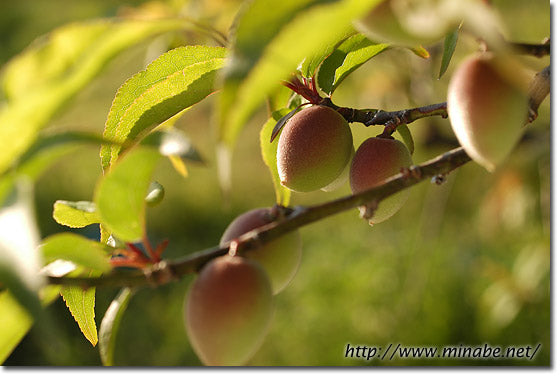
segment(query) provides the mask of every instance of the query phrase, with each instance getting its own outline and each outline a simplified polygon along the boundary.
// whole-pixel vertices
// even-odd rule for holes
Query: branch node
[[[368,222],[371,226],[374,224],[371,220],[379,204],[377,200],[375,200],[363,205],[362,205],[358,208],[359,210],[359,214],[361,219],[368,220]]]
[[[416,165],[413,165],[407,168],[401,168],[400,172],[401,172],[406,179],[412,178],[416,180],[420,180],[422,177],[422,172],[420,167]]]
[[[438,185],[440,185],[444,184],[447,180],[447,176],[444,174],[440,174],[433,176],[431,180],[431,183]]]
[[[178,277],[172,268],[171,264],[164,260],[162,260],[148,268],[144,268],[143,271],[144,275],[150,286],[155,287],[174,281],[178,280]]]
[[[230,242],[228,254],[233,257],[237,255],[239,248],[239,241],[236,239],[235,239]]]

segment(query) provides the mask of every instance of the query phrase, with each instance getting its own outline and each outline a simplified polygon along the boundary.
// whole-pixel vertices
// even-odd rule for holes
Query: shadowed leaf
[[[264,161],[271,173],[276,196],[277,203],[288,207],[290,201],[291,191],[280,184],[280,180],[277,168],[277,160],[276,158],[278,142],[278,138],[272,141],[271,141],[269,136],[273,127],[279,122],[277,119],[285,118],[289,109],[285,109],[274,112],[272,117],[266,122],[261,130],[260,138],[261,154]],[[296,111],[293,109],[290,114]]]
[[[102,362],[104,366],[114,366],[114,352],[117,332],[120,326],[121,320],[131,298],[134,294],[133,290],[129,288],[123,288],[115,299],[111,303],[104,316],[101,323],[99,333],[99,349]]]

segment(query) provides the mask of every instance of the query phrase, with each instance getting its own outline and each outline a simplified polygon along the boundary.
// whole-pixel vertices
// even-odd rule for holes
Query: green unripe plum
[[[413,164],[411,156],[406,146],[400,141],[393,139],[376,137],[372,137],[364,141],[357,150],[352,162],[350,169],[350,185],[353,193],[359,193],[383,184],[386,179],[401,172],[401,168],[407,168]],[[380,223],[395,214],[404,204],[409,195],[409,190],[403,190],[386,198],[380,202],[374,213],[373,217],[369,219],[370,224]]]
[[[265,243],[262,247],[248,251],[243,255],[258,262],[263,266],[267,273],[271,282],[273,294],[277,294],[285,288],[294,277],[298,269],[300,263],[302,251],[302,244],[301,237],[298,231],[293,231],[289,233],[269,242]],[[274,218],[270,208],[257,208],[242,214],[233,220],[226,229],[220,241],[222,246],[228,242],[239,237],[245,233],[265,225],[273,222]]]
[[[351,157],[353,149],[352,134],[348,122],[336,111],[330,107],[316,105],[302,110],[289,119],[280,135],[277,152],[277,167],[281,184],[293,191],[308,192],[321,189],[335,180],[343,171]]]
[[[273,309],[272,292],[268,278],[263,268],[255,261],[242,257],[225,255],[214,259],[204,266],[191,286],[186,298],[185,307],[185,324],[189,338],[194,350],[203,363],[210,366],[233,366],[244,365],[254,354],[262,344],[271,320]]]
[[[448,90],[448,112],[450,121],[455,134],[460,143],[471,158],[489,171],[493,171],[510,153],[522,135],[522,127],[527,117],[528,111],[528,98],[522,81],[523,75],[523,69],[516,68],[513,61],[507,61],[489,54],[473,56],[462,62],[451,78]]]

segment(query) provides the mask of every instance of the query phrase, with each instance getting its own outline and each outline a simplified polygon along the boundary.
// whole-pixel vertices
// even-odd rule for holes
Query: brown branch
[[[373,202],[378,202],[400,191],[429,178],[447,174],[455,169],[471,160],[462,148],[457,148],[420,165],[414,166],[389,179],[381,186],[356,194],[347,196],[315,206],[308,207],[284,208],[287,215],[284,219],[256,229],[235,240],[236,254],[242,254],[299,228],[338,213]],[[84,287],[119,286],[155,286],[171,282],[183,276],[198,271],[205,263],[214,258],[228,253],[230,244],[211,248],[191,254],[181,259],[160,262],[141,271],[137,270],[132,271],[116,270],[100,277],[48,277],[49,283],[59,285],[75,285]]]
[[[537,117],[538,113],[538,109],[543,100],[549,95],[550,91],[551,70],[549,65],[541,71],[536,74],[530,84],[529,89],[529,113],[528,122],[534,121]]]
[[[311,207],[283,208],[286,215],[284,219],[253,230],[234,241],[236,253],[241,254],[299,228],[327,217],[353,208],[379,202],[391,195],[434,176],[437,180],[471,160],[463,148],[456,148],[420,165],[414,166],[390,178],[381,186],[356,194],[347,196]],[[204,264],[214,258],[229,253],[230,243],[197,252],[176,260],[164,260],[142,270],[127,271],[116,269],[110,273],[99,277],[48,277],[49,284],[81,286],[85,288],[97,286],[155,286],[171,282],[185,275],[197,272]],[[404,123],[409,123],[426,116],[447,116],[447,106],[445,102],[417,108],[391,112],[379,110],[360,110],[337,107],[328,98],[324,98],[321,104],[331,106],[346,116],[368,125],[381,124],[389,127]],[[538,108],[550,91],[550,66],[534,76],[529,93],[530,110],[535,116],[528,121],[534,120]]]
[[[541,57],[545,56],[550,55],[550,40],[548,37],[543,43],[539,44],[522,43],[514,42],[509,42],[510,46],[520,54],[531,55],[537,57]]]

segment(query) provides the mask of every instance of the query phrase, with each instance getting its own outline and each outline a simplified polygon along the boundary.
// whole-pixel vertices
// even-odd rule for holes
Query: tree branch
[[[128,271],[116,269],[111,273],[98,277],[48,277],[49,284],[82,286],[83,288],[109,286],[156,286],[174,281],[182,276],[196,272],[206,263],[216,257],[227,254],[231,245],[235,247],[237,254],[242,254],[299,228],[327,217],[372,202],[379,202],[393,194],[434,176],[445,175],[471,160],[462,148],[457,148],[420,165],[413,166],[389,179],[382,185],[358,194],[350,195],[318,205],[309,207],[284,208],[286,216],[281,220],[256,229],[225,245],[211,248],[188,255],[184,258],[171,261],[163,261],[141,270]]]
[[[514,42],[509,42],[512,47],[519,53],[523,54],[530,55],[537,57],[541,57],[545,56],[550,55],[550,40],[548,37],[543,43],[539,44],[534,44]]]
[[[142,270],[127,271],[115,268],[111,273],[98,277],[47,277],[49,284],[81,286],[85,288],[97,286],[156,286],[174,281],[185,275],[197,272],[202,266],[215,257],[227,254],[231,248],[238,254],[242,254],[299,228],[327,217],[353,208],[379,202],[393,194],[432,177],[440,178],[471,160],[463,148],[456,148],[420,165],[413,166],[390,178],[381,186],[356,194],[347,196],[311,207],[281,208],[285,215],[283,219],[251,231],[223,246],[219,246],[193,253],[181,259],[173,260],[164,260]],[[427,116],[447,116],[447,102],[398,111],[388,112],[381,110],[360,110],[338,107],[328,98],[323,98],[321,104],[331,106],[349,119],[369,125],[379,124],[386,126],[384,133],[394,131],[399,124],[408,123]],[[538,108],[550,91],[550,65],[536,74],[531,83],[529,94],[529,102],[530,112],[528,121],[532,122],[536,117]]]

